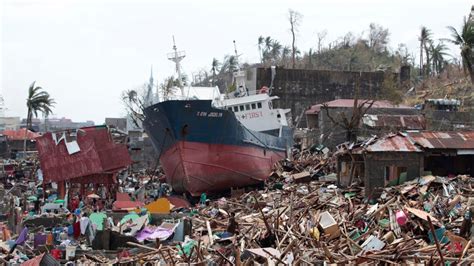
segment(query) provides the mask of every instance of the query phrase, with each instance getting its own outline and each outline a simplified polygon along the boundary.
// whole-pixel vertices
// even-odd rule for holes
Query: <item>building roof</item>
[[[426,121],[423,115],[375,115],[367,114],[362,118],[363,124],[369,127],[374,128],[393,128],[409,130],[422,130],[426,128]]]
[[[316,114],[320,111],[321,107],[325,104],[330,108],[349,108],[354,106],[354,99],[339,99],[331,101],[320,104],[314,105],[304,113],[309,114]],[[396,105],[386,100],[378,100],[373,103],[373,104],[371,108],[395,108],[412,109],[412,107],[404,105]],[[363,99],[359,99],[358,102],[359,105],[364,102],[366,102],[365,105],[369,105],[369,100]]]
[[[407,132],[407,136],[415,143],[420,146],[426,149],[474,149],[474,131],[472,130],[470,131],[449,132],[431,131],[427,131]]]
[[[469,150],[474,149],[474,131],[454,132],[430,131],[409,131],[404,133],[392,134],[387,136],[365,144],[364,146],[366,151],[371,152],[391,151],[406,152],[420,152],[425,150],[438,149]]]
[[[18,130],[5,130],[1,133],[6,136],[8,140],[25,140],[25,138],[28,140],[32,140],[36,138],[42,136],[38,133],[36,133],[25,128],[22,128]]]
[[[422,152],[422,150],[413,143],[410,139],[405,136],[401,134],[393,134],[386,137],[377,140],[366,147],[366,150],[370,152],[394,151],[401,152]]]

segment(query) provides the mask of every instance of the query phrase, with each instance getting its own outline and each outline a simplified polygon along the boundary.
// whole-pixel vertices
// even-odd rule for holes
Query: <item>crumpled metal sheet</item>
[[[36,139],[36,146],[38,150],[40,160],[41,168],[43,172],[45,182],[54,181],[60,181],[108,172],[108,173],[115,172],[130,165],[131,161],[126,145],[114,143],[107,127],[94,127],[82,128],[78,130],[75,138],[73,134],[67,134],[67,141],[76,140],[80,148],[79,152],[72,154],[68,153],[65,140],[56,144],[51,135],[55,133],[47,133]]]

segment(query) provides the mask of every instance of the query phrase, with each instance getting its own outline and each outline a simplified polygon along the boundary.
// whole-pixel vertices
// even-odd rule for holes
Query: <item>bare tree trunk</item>
[[[423,76],[423,41],[420,41],[420,70],[419,72],[420,76]]]
[[[295,37],[294,24],[295,23],[291,22],[291,26],[292,40],[292,68],[295,69],[296,65],[296,52],[295,41]]]
[[[31,118],[30,120],[31,114],[30,114],[31,112],[28,108],[28,112],[26,121],[26,125],[24,137],[23,150],[24,154],[26,154],[27,146],[27,134],[29,129],[29,125]]]

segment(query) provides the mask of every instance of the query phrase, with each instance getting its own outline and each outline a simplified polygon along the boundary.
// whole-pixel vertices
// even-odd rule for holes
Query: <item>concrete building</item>
[[[18,130],[20,127],[20,117],[0,117],[0,131],[7,130]]]
[[[33,118],[31,127],[34,131],[39,132],[43,132],[50,131],[48,132],[70,129],[78,129],[78,128],[94,126],[95,125],[94,121],[75,122],[68,118],[63,117],[61,118],[51,118],[45,119]],[[22,119],[21,123],[22,127],[26,127],[26,119]]]

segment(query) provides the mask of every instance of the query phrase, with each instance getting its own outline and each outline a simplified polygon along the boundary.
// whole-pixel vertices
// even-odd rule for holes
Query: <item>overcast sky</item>
[[[174,64],[165,57],[172,49],[172,34],[176,39],[178,49],[187,51],[183,65],[184,71],[190,76],[204,67],[209,71],[213,56],[221,60],[224,55],[233,53],[232,41],[236,39],[238,52],[242,54],[241,62],[258,62],[257,38],[261,35],[274,37],[287,46],[291,43],[287,15],[289,7],[304,15],[296,45],[305,52],[316,44],[316,33],[325,29],[328,31],[327,41],[332,41],[350,31],[357,35],[363,33],[372,21],[390,29],[390,45],[395,49],[398,43],[406,43],[414,54],[418,56],[417,35],[422,24],[433,30],[434,39],[448,37],[447,25],[460,27],[463,17],[469,15],[473,0],[425,1],[401,0],[379,0],[275,1],[227,1],[219,0],[161,1],[117,0],[111,1],[93,0],[70,1],[66,0],[46,1],[0,0],[1,32],[0,50],[1,54],[0,91],[4,96],[8,115],[26,117],[25,101],[28,87],[34,80],[49,92],[57,102],[54,111],[56,117],[68,117],[76,121],[93,120],[100,125],[106,117],[117,117],[126,115],[119,96],[123,90],[136,88],[148,80],[150,73],[150,66],[153,65],[153,75],[160,81],[174,72]],[[454,49],[450,53],[458,55],[458,50]]]

